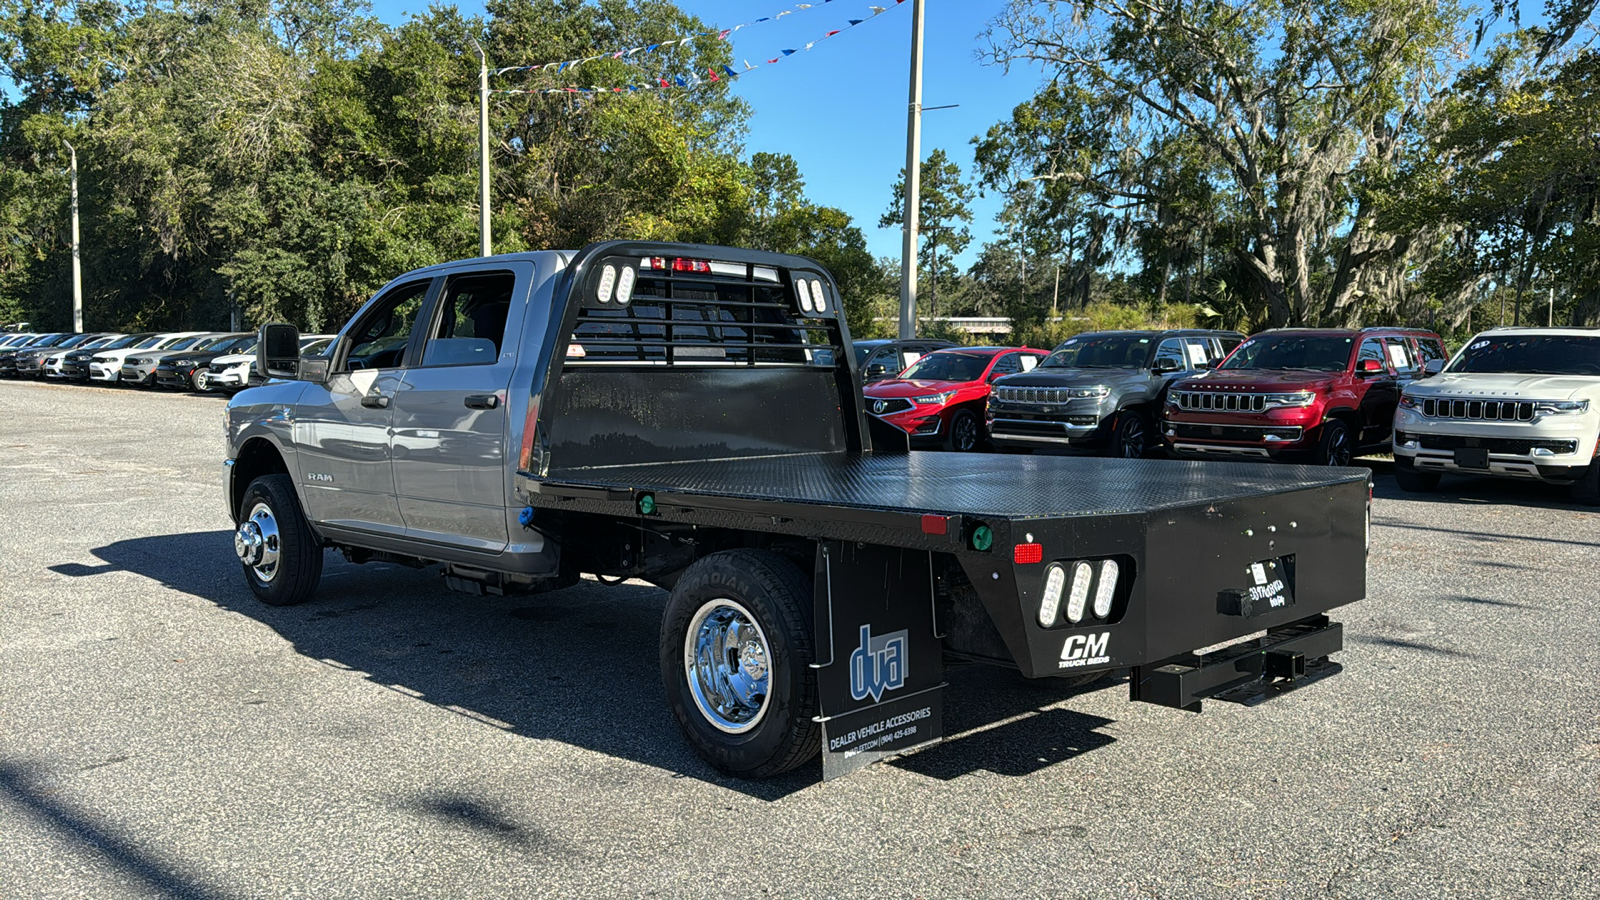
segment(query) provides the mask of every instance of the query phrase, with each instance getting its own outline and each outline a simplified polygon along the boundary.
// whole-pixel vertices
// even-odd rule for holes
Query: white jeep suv
[[[1591,505],[1600,503],[1600,329],[1568,328],[1495,328],[1473,337],[1437,375],[1406,386],[1395,415],[1393,436],[1396,477],[1402,490],[1427,491],[1437,487],[1441,473],[1485,474],[1532,479],[1570,485],[1574,499]]]

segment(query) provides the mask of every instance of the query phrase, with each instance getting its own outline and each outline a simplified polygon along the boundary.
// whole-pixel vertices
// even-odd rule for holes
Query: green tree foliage
[[[141,4],[89,0],[0,0],[0,77],[14,87],[0,99],[0,318],[58,327],[71,317],[64,140],[79,148],[86,317],[90,327],[224,327],[236,311],[246,325],[279,318],[318,331],[335,328],[384,282],[410,268],[478,254],[478,47],[493,67],[535,64],[698,35],[690,42],[634,62],[608,58],[584,65],[579,84],[604,86],[659,79],[705,82],[700,89],[591,94],[496,93],[489,99],[494,250],[573,247],[614,236],[754,244],[814,256],[834,269],[857,320],[863,299],[882,292],[881,277],[861,234],[842,211],[809,205],[794,160],[760,153],[744,162],[740,145],[746,108],[715,76],[732,58],[709,27],[664,0],[490,0],[485,17],[464,17],[454,6],[436,6],[393,29],[378,24],[365,0],[241,0],[221,5],[183,0]],[[493,86],[530,91],[570,85],[576,76],[540,70],[496,75]]]
[[[939,316],[938,292],[941,280],[952,281],[957,274],[953,258],[964,251],[971,241],[970,225],[972,218],[970,206],[974,191],[955,162],[951,161],[942,149],[934,149],[920,167],[918,206],[919,214],[919,278],[925,275],[928,302],[918,315]],[[893,188],[891,203],[880,219],[879,226],[885,228],[905,224],[905,171],[902,167]]]

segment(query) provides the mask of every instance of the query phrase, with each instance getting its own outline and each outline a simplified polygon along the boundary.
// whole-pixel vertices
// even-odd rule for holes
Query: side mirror
[[[1158,358],[1154,363],[1152,367],[1152,371],[1157,374],[1166,374],[1183,370],[1183,364],[1170,358]]]
[[[264,377],[296,380],[300,378],[299,332],[293,325],[273,323],[264,325],[260,329],[257,350],[256,368]]]
[[[882,378],[888,374],[888,370],[886,365],[881,363],[875,363],[867,367],[866,374],[868,378]]]
[[[1430,377],[1439,374],[1443,369],[1445,365],[1445,360],[1441,359],[1431,359],[1424,362],[1422,369],[1422,377]]]
[[[1375,375],[1383,373],[1384,369],[1383,363],[1377,360],[1371,359],[1367,359],[1359,361],[1357,371],[1359,375],[1366,376]]]

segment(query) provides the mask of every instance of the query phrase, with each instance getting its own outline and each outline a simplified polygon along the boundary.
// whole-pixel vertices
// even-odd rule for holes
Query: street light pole
[[[78,181],[77,161],[75,148],[68,142],[64,140],[70,154],[70,174],[71,244],[73,288],[73,313],[74,331],[79,333],[83,332],[83,320],[80,251]]]
[[[901,302],[899,326],[899,338],[904,339],[914,338],[916,329],[917,259],[920,204],[920,123],[922,92],[922,47],[924,0],[913,0],[909,99],[908,108],[907,145],[904,187],[904,228],[902,254]]]
[[[486,55],[476,38],[471,38],[480,58],[479,138],[480,166],[480,256],[491,256],[490,191],[488,125],[488,71]]]

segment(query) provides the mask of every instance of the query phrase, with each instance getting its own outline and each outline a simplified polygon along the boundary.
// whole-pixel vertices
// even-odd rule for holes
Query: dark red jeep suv
[[[1447,359],[1441,339],[1430,331],[1396,328],[1368,328],[1359,330],[1280,329],[1261,332],[1238,346],[1217,368],[1174,385],[1166,397],[1161,431],[1169,450],[1180,456],[1215,458],[1219,456],[1299,459],[1322,465],[1347,465],[1354,456],[1369,449],[1387,448],[1402,387],[1421,376],[1428,361]]]

